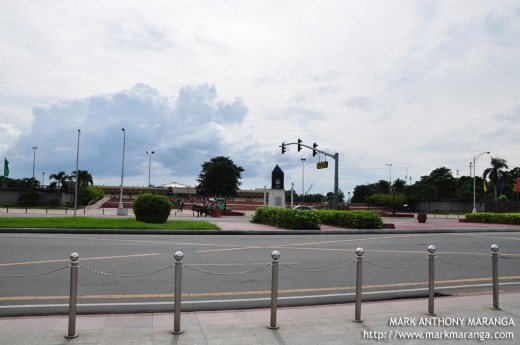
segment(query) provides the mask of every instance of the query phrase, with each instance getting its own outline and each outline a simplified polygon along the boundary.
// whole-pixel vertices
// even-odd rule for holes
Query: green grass
[[[81,217],[0,217],[0,228],[59,228],[82,229],[148,229],[171,230],[218,230],[219,228],[214,224],[202,221],[193,221],[173,220],[163,224],[151,224],[139,222],[132,218],[103,218]]]

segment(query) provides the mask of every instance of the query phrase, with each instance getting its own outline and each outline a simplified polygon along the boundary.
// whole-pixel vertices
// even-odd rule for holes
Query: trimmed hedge
[[[483,212],[479,213],[471,213],[465,214],[465,218],[467,222],[486,223],[505,224],[520,225],[520,213],[494,213]]]
[[[320,230],[319,224],[325,224],[347,228],[356,229],[383,229],[383,221],[377,212],[371,211],[346,211],[326,210],[312,211],[289,209],[262,207],[258,207],[252,219],[252,223],[260,223],[288,229],[313,230]]]
[[[322,210],[317,212],[321,223],[336,226],[353,229],[383,229],[383,222],[378,212],[361,210],[355,211]]]
[[[164,195],[158,195],[149,193],[145,193],[139,195],[135,200],[133,204],[133,211],[135,215],[137,221],[146,223],[150,223],[159,224],[166,223],[169,216],[172,208],[172,204],[168,197]]]
[[[252,219],[252,223],[258,223],[265,224],[287,229],[300,230],[319,230],[319,219],[316,214],[317,212],[312,211],[278,208],[271,208],[266,206],[264,207],[260,207],[256,209],[255,214]]]

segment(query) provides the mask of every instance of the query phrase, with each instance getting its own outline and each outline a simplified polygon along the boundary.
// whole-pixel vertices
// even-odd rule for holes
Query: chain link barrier
[[[481,263],[489,259],[491,259],[491,255],[485,257],[484,258],[474,262],[468,263],[465,264],[452,262],[441,258],[442,257],[437,256],[437,258],[438,260],[451,265],[460,266],[469,266]]]
[[[380,265],[373,263],[369,261],[365,261],[366,263],[376,267],[386,269],[399,270],[409,268],[418,265],[423,262],[427,260],[428,260],[428,255],[421,260],[415,263],[410,264],[402,266],[396,267],[392,267]]]
[[[15,278],[25,278],[32,277],[41,276],[54,273],[65,269],[69,268],[69,266],[65,266],[60,268],[49,271],[38,273],[22,275],[21,274],[15,275],[4,274],[0,274],[0,277]]]
[[[238,272],[228,272],[230,273],[222,272],[212,272],[199,269],[189,265],[185,265],[182,267],[190,269],[197,272],[207,274],[220,276],[229,275],[239,275],[246,274],[264,269],[271,266],[272,264],[270,263],[260,267],[254,268],[250,270]]]
[[[520,260],[520,257],[514,257],[502,255],[498,255],[498,257],[502,259],[513,260]]]
[[[83,266],[80,265],[79,268],[83,269],[90,272],[105,276],[115,277],[126,278],[133,278],[145,276],[155,274],[169,269],[175,267],[173,266],[175,265],[171,264],[163,268],[150,272],[142,273],[138,274],[126,275],[115,274],[99,271]]]
[[[327,269],[317,270],[318,269],[312,270],[302,269],[294,267],[281,263],[280,262],[280,266],[296,271],[312,273],[316,273],[329,272],[335,270],[340,269],[349,265],[356,261],[355,260],[355,259],[338,266]]]

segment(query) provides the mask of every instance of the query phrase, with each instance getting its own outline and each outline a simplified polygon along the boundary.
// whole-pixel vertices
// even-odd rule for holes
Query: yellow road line
[[[147,254],[139,254],[129,255],[113,256],[99,257],[85,258],[81,258],[81,261],[97,260],[112,259],[116,259],[127,258],[138,257],[155,256],[162,255],[159,253],[151,253]],[[53,263],[60,262],[70,262],[70,260],[69,260],[63,259],[65,260],[50,260],[32,261],[24,262],[8,263],[4,263],[0,264],[0,267],[35,264]]]
[[[163,298],[173,298],[175,294],[109,294],[107,295],[81,295],[77,299],[140,299]],[[256,291],[234,291],[203,293],[183,293],[182,297],[215,297],[230,296],[253,295],[267,295],[271,293],[271,290],[258,290]],[[355,286],[344,286],[342,287],[310,288],[292,289],[283,289],[278,291],[279,294],[300,293],[322,292],[345,291],[355,290]],[[0,301],[19,301],[42,300],[66,300],[70,296],[14,296],[12,297],[0,297]],[[401,283],[363,285],[363,289],[376,289],[394,287],[427,286],[429,282],[405,282]],[[473,282],[490,282],[493,280],[489,277],[483,278],[474,278],[447,280],[441,280],[434,282],[438,284],[469,283]],[[500,277],[500,280],[515,280],[520,279],[520,276],[509,276],[505,277]]]

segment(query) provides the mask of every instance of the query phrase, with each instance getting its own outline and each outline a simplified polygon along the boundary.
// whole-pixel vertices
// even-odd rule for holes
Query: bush
[[[465,214],[465,219],[470,222],[485,223],[505,224],[520,225],[520,213],[494,213],[481,212],[477,213],[473,213]]]
[[[383,229],[383,221],[377,212],[371,211],[348,211],[326,210],[316,212],[319,218],[321,223],[336,226],[353,229]]]
[[[393,195],[389,194],[374,194],[367,198],[367,202],[374,205],[386,207],[391,207],[393,205],[398,208],[402,206],[407,203],[407,197],[403,194],[398,193]]]
[[[320,229],[319,224],[325,224],[354,229],[383,229],[383,221],[377,212],[371,211],[349,211],[327,210],[311,211],[263,207],[258,207],[253,217],[252,222],[276,226],[277,227],[289,229],[298,229],[315,230]]]
[[[86,187],[82,194],[83,194],[83,198],[82,202],[84,205],[88,205],[97,201],[103,198],[104,194],[103,190],[98,187],[93,186],[90,186]]]
[[[315,211],[310,211],[279,208],[271,208],[266,206],[257,208],[255,214],[252,219],[252,223],[257,223],[266,224],[286,229],[301,230],[319,230],[319,220]]]
[[[166,223],[169,216],[172,208],[172,204],[168,198],[163,195],[158,195],[149,193],[145,193],[138,196],[135,200],[133,204],[133,211],[136,217],[136,220],[147,223],[154,223],[158,224],[162,223]]]

